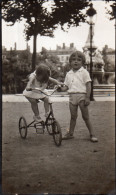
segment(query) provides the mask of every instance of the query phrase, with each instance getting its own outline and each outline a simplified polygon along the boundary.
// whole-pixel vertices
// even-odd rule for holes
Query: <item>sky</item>
[[[66,46],[69,47],[72,42],[78,51],[79,50],[83,51],[82,47],[83,48],[87,39],[88,34],[89,30],[89,24],[85,23],[81,23],[80,26],[76,27],[70,27],[70,29],[66,32],[62,31],[60,28],[54,31],[54,38],[38,36],[37,41],[37,52],[40,52],[42,47],[44,47],[49,50],[49,49],[53,50],[56,49],[56,46],[62,46],[64,42]],[[104,8],[108,5],[103,1],[93,1],[93,6],[95,10],[96,8],[97,14],[95,17],[95,26],[94,37],[93,39],[95,44],[99,50],[103,50],[102,49],[106,44],[110,48],[116,49],[115,48],[115,25],[114,27],[115,21],[113,20],[109,20],[109,16],[110,15],[106,14],[106,9]],[[14,44],[16,41],[18,50],[22,50],[26,49],[27,41],[26,43],[24,32],[24,24],[23,22],[17,23],[13,26],[8,26],[6,25],[8,24],[3,21],[2,22],[2,46],[5,46],[9,51],[11,47],[14,48]],[[32,53],[33,49],[33,39],[32,37],[28,44]]]

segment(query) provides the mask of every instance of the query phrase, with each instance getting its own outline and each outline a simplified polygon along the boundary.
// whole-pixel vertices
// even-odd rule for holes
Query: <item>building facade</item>
[[[69,61],[69,56],[70,56],[72,52],[76,51],[76,48],[74,47],[74,43],[72,43],[71,42],[70,47],[67,47],[65,44],[64,42],[62,47],[57,45],[56,50],[48,50],[47,52],[50,56],[50,54],[55,55],[57,55],[59,59],[62,64],[62,66],[65,66]]]

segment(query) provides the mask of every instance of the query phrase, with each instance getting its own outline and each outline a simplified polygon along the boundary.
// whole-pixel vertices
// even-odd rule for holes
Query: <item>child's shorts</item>
[[[86,94],[82,93],[71,93],[73,94],[69,94],[69,102],[73,104],[74,105],[78,105],[81,100],[85,100]]]

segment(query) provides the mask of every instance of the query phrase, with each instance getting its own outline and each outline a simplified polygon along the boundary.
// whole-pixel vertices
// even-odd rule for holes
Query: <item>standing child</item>
[[[46,88],[48,84],[48,81],[50,81],[54,83],[55,84],[61,84],[56,80],[50,77],[50,71],[49,67],[44,64],[40,64],[36,70],[32,73],[30,74],[28,83],[27,84],[26,88],[23,92],[23,94],[28,100],[31,104],[32,112],[33,110],[34,115],[33,117],[36,122],[41,122],[42,120],[39,113],[38,104],[37,102],[39,99],[43,101],[44,103],[45,113],[45,117],[47,117],[49,113],[49,98],[45,95],[42,93],[35,90],[30,90],[34,88],[38,88],[42,91],[47,94],[47,90]]]
[[[83,66],[85,62],[85,57],[83,53],[79,51],[75,51],[77,52],[72,53],[69,59],[69,61],[71,66],[71,70],[66,74],[65,80],[64,82],[65,86],[61,88],[61,91],[65,91],[68,90],[69,96],[69,105],[71,117],[70,124],[69,132],[67,132],[65,136],[62,138],[65,140],[73,138],[74,131],[76,124],[77,115],[78,107],[79,105],[82,115],[83,119],[89,131],[90,135],[90,141],[95,142],[96,142],[99,140],[95,137],[92,125],[90,121],[89,115],[88,106],[90,103],[91,84],[91,80],[88,72]]]

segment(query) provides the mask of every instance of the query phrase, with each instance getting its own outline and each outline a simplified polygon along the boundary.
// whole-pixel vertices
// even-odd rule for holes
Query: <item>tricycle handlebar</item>
[[[41,90],[42,89],[36,88],[29,88],[31,89],[27,91],[31,91],[35,90],[40,92],[44,94],[45,95],[50,96],[56,91],[57,91],[58,88],[61,88],[61,85],[57,85],[51,94],[48,94]]]

